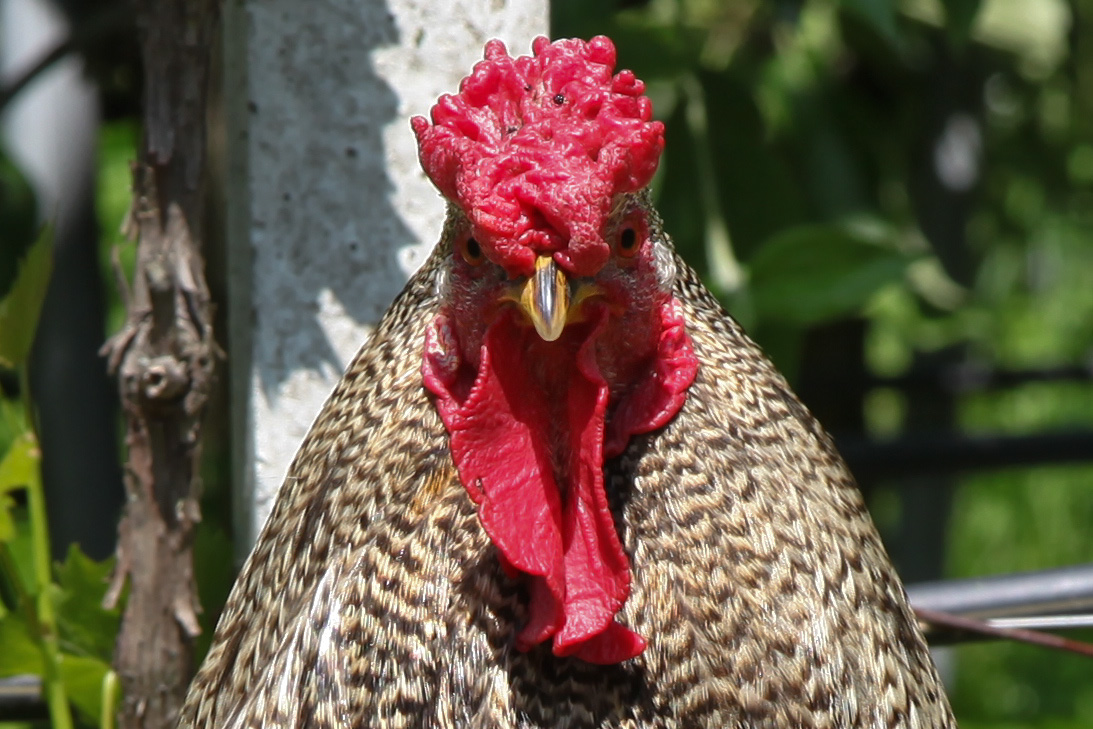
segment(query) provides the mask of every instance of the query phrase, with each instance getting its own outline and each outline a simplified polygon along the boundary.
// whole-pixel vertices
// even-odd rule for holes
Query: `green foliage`
[[[109,332],[119,331],[125,319],[126,311],[117,289],[113,260],[115,255],[126,281],[131,281],[135,266],[136,246],[123,235],[123,223],[127,218],[131,197],[131,165],[134,159],[139,131],[133,120],[122,119],[105,123],[100,131],[98,152],[99,162],[96,207],[100,224],[100,262],[107,298],[107,318],[105,330]]]
[[[82,553],[77,546],[72,545],[65,561],[55,567],[57,618],[62,647],[71,655],[93,660],[102,668],[108,668],[114,649],[114,640],[120,626],[121,612],[119,606],[109,610],[102,607],[114,565],[112,558],[98,563]]]
[[[877,291],[887,285],[900,282],[910,261],[904,254],[841,227],[814,224],[789,228],[767,239],[749,261],[753,305],[760,321],[773,321],[806,326],[850,316],[861,310]]]
[[[857,14],[871,25],[877,33],[890,42],[898,42],[899,34],[896,16],[896,4],[890,0],[841,0],[841,5],[849,11]]]
[[[24,674],[39,674],[43,672],[42,656],[38,646],[32,637],[32,629],[15,614],[6,614],[0,621],[0,645],[4,645],[4,651],[0,653],[0,677]]]
[[[98,725],[103,715],[104,684],[111,673],[110,663],[97,659],[62,653],[59,661],[60,677],[68,697],[86,723]]]
[[[39,466],[40,455],[34,438],[27,432],[12,441],[7,450],[6,454],[0,462],[0,542],[11,542],[15,537],[15,524],[10,511],[16,505],[11,495],[15,490],[24,488],[26,484],[31,483]]]
[[[4,454],[0,460],[0,599],[0,677],[28,674],[41,676],[53,726],[63,729],[72,726],[71,703],[87,722],[97,723],[104,714],[102,701],[115,699],[108,690],[113,637],[118,629],[119,611],[105,611],[101,606],[111,565],[94,563],[73,547],[65,563],[56,569],[56,582],[50,566],[46,514],[40,472],[41,453],[31,417],[26,374],[26,363],[50,272],[50,234],[48,228],[29,249],[6,296],[0,303],[0,365],[16,368],[23,402],[5,401],[0,414],[0,435],[4,435]],[[15,497],[25,498],[25,509]]]
[[[103,687],[111,671],[110,661],[120,618],[119,610],[103,610],[101,603],[113,562],[95,563],[73,546],[65,562],[56,566],[56,582],[48,588],[57,607],[57,625],[60,641],[55,659],[67,699],[74,705],[83,721],[90,724],[98,724],[102,713]],[[41,629],[26,621],[18,611],[0,615],[0,644],[5,648],[0,654],[0,677],[28,674],[45,675],[44,653],[37,637]]]
[[[0,244],[0,295],[6,293],[15,279],[17,261],[23,257],[26,249],[34,239],[38,227],[37,218],[37,207],[33,192],[23,176],[4,153],[0,150]]]
[[[565,2],[552,4],[556,35],[607,34],[616,40],[621,62],[649,82],[658,113],[666,122],[669,143],[655,187],[658,206],[679,250],[784,368],[793,370],[792,360],[807,327],[860,314],[884,286],[904,283],[911,257],[906,253],[904,226],[887,223],[888,211],[879,208],[868,185],[875,184],[876,172],[851,143],[846,123],[875,112],[827,78],[841,50],[840,23],[848,17],[860,21],[857,31],[887,59],[903,42],[895,5],[885,0],[767,4],[752,2],[725,4],[681,0],[649,3],[645,10],[616,10],[608,1],[589,5]],[[884,242],[863,234],[857,223],[862,216],[887,222]],[[869,123],[857,142],[888,143]],[[782,48],[773,55],[764,35]],[[919,245],[917,257],[932,255]]]
[[[0,365],[9,369],[23,365],[29,355],[38,318],[52,268],[52,227],[45,226],[21,263],[18,274],[12,287],[0,304]]]
[[[202,633],[196,639],[195,653],[199,658],[204,656],[210,646],[220,609],[225,604],[235,576],[235,567],[230,556],[233,551],[231,539],[224,529],[218,527],[215,519],[210,517],[211,510],[203,510],[203,521],[195,532],[194,551],[195,577],[200,603],[203,609],[201,616]],[[220,504],[228,500],[221,498]]]
[[[716,202],[725,217],[736,255],[745,259],[766,240],[780,231],[808,220],[802,193],[781,153],[769,145],[768,132],[752,90],[738,73],[718,73],[700,72],[699,77],[706,114],[708,154],[713,163]],[[765,204],[755,205],[761,199]],[[673,193],[665,189],[664,195]]]
[[[978,16],[982,0],[948,0],[945,7],[946,17],[946,27],[955,45],[962,46],[970,40],[974,22]]]

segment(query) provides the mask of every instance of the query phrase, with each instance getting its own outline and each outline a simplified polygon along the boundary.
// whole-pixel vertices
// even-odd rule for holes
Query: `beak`
[[[550,256],[541,256],[536,260],[535,273],[520,287],[518,303],[533,324],[540,337],[547,342],[555,341],[561,334],[565,326],[571,303],[571,290],[566,276]]]

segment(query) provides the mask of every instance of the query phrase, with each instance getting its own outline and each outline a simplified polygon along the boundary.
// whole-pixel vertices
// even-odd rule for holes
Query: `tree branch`
[[[193,669],[193,639],[199,632],[197,616],[200,609],[193,578],[192,546],[198,511],[201,424],[218,351],[212,335],[212,307],[201,254],[206,110],[209,56],[220,6],[216,0],[136,0],[137,24],[145,72],[143,138],[135,170],[131,216],[138,239],[137,260],[125,325],[102,348],[117,378],[127,427],[126,510],[119,528],[118,561],[107,601],[115,600],[127,580],[130,590],[113,661],[125,694],[118,722],[123,729],[167,729],[175,724]]]
[[[1044,632],[1025,629],[996,627],[985,621],[935,610],[920,608],[913,608],[919,619],[933,626],[958,631],[1036,645],[1093,657],[1093,644],[1086,643]]]

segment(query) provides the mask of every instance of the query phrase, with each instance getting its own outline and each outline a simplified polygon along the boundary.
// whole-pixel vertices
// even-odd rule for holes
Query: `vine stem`
[[[73,724],[66,693],[60,673],[60,649],[52,593],[51,555],[47,515],[43,486],[39,468],[31,469],[26,488],[31,529],[36,619],[38,631],[36,635],[43,662],[43,676],[46,699],[54,729],[73,729]],[[33,439],[36,452],[38,445],[35,423],[30,404],[28,375],[25,365],[20,368],[20,384],[24,399],[29,427],[28,436]],[[40,450],[37,457],[40,463]]]
[[[100,719],[100,729],[115,729],[120,687],[117,672],[109,670],[103,680],[102,689],[102,707]]]

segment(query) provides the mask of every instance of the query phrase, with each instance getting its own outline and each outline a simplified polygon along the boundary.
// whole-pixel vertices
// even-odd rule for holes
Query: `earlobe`
[[[446,301],[450,292],[450,271],[448,266],[438,266],[435,287],[435,295],[442,301]]]
[[[658,239],[653,241],[653,255],[656,279],[660,290],[667,293],[672,291],[674,287],[677,271],[675,256],[666,244]]]

